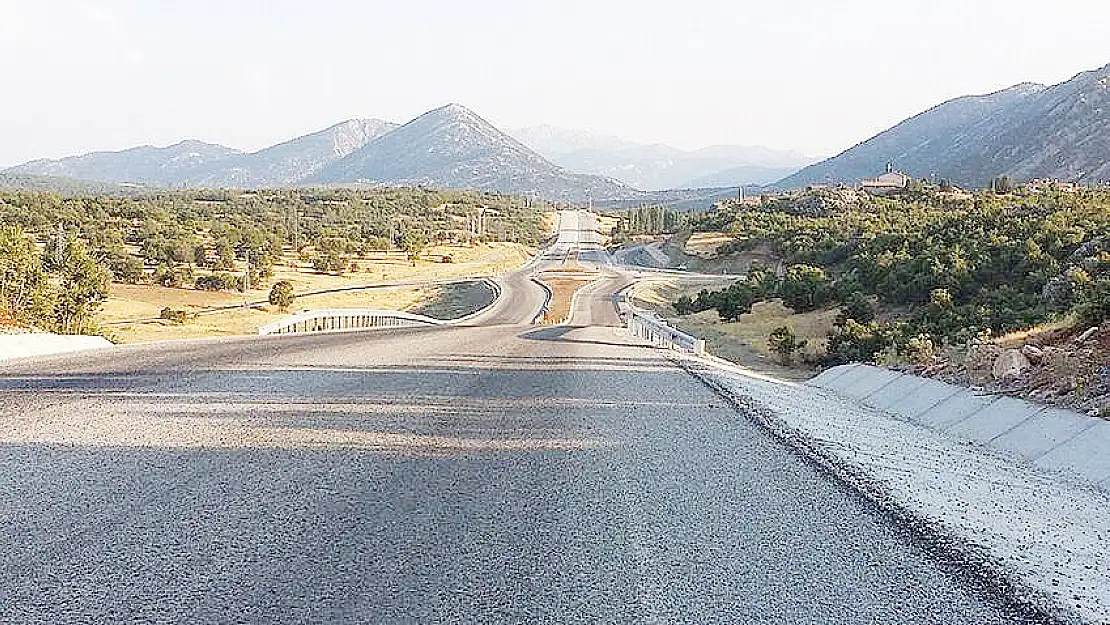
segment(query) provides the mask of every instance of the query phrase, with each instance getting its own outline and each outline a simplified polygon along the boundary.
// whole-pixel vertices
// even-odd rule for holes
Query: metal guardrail
[[[479,310],[460,318],[448,320],[442,320],[420,315],[398,311],[370,309],[330,309],[308,310],[275,321],[260,328],[257,334],[264,335],[321,332],[333,332],[386,327],[420,327],[458,325],[466,323],[488,312],[501,299],[502,287],[497,281],[489,278],[483,278],[479,281],[490,289],[494,296],[491,303]]]
[[[653,313],[630,308],[627,319],[627,327],[632,334],[648,341],[658,346],[690,353],[701,356],[705,355],[705,341],[671,327],[662,319]]]
[[[628,294],[637,285],[631,284],[614,296],[614,302],[618,315],[626,327],[633,335],[646,340],[657,346],[686,352],[701,356],[707,355],[705,341],[669,326],[664,320],[655,313],[638,308],[632,302]]]
[[[413,327],[449,325],[449,322],[404,312],[383,310],[357,309],[322,309],[301,312],[260,327],[258,335],[267,335],[301,333],[350,331],[380,327]]]
[[[545,300],[538,313],[532,318],[532,324],[537,325],[543,322],[550,310],[553,298],[553,293],[552,289],[541,281],[534,275],[529,278],[533,283],[539,286],[545,292]]]

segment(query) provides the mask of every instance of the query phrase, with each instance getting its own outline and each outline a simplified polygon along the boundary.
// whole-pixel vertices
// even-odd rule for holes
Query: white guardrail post
[[[626,294],[622,293],[618,298],[617,304],[618,312],[625,321],[628,329],[633,335],[646,340],[657,346],[686,352],[701,356],[706,355],[705,341],[671,327],[664,320],[654,313],[639,309],[633,305]]]

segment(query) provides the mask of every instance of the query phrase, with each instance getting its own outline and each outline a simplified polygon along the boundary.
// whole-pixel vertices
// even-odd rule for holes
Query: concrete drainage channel
[[[856,364],[829,369],[809,382],[810,386],[831,391],[875,409],[885,411],[963,442],[985,446],[1066,478],[1110,493],[1110,422],[1066,410],[1038,405],[1009,397],[981,394],[965,388],[867,365]]]

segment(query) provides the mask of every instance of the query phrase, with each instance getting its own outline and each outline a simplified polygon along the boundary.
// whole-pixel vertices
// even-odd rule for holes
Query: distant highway
[[[571,252],[603,277],[583,290],[566,326],[530,326],[545,296],[523,270],[501,279],[505,297],[469,326],[210,340],[128,346],[101,352],[0,365],[0,621],[55,623],[890,623],[1022,623],[1019,610],[973,581],[961,563],[929,549],[903,528],[795,453],[658,351],[631,340],[618,326],[611,296],[633,278],[609,263],[590,214],[563,212],[558,239],[535,267],[553,267]]]

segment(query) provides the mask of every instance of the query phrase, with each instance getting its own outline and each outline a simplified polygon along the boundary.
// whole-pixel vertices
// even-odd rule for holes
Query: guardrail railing
[[[632,334],[648,341],[658,346],[690,353],[701,356],[706,354],[705,341],[671,327],[662,319],[653,313],[630,308],[627,314],[627,327]]]
[[[493,293],[493,299],[486,307],[460,318],[443,320],[406,312],[374,309],[328,309],[306,310],[278,320],[260,328],[257,334],[262,335],[340,331],[387,327],[419,327],[457,325],[463,325],[488,312],[501,299],[502,287],[496,280],[483,277],[480,281]]]
[[[382,327],[411,327],[448,325],[448,322],[419,315],[397,311],[361,309],[322,309],[301,312],[263,326],[258,331],[258,335],[322,332],[333,332]]]
[[[545,292],[545,300],[539,311],[533,318],[531,322],[534,325],[541,324],[549,313],[553,298],[553,293],[552,289],[541,281],[534,275],[530,277],[530,281],[539,286]]]
[[[694,354],[700,356],[706,355],[705,341],[696,337],[669,326],[664,319],[652,312],[641,309],[632,303],[629,293],[637,285],[633,284],[626,287],[614,296],[614,302],[618,315],[626,327],[633,335],[646,340],[658,346]]]

